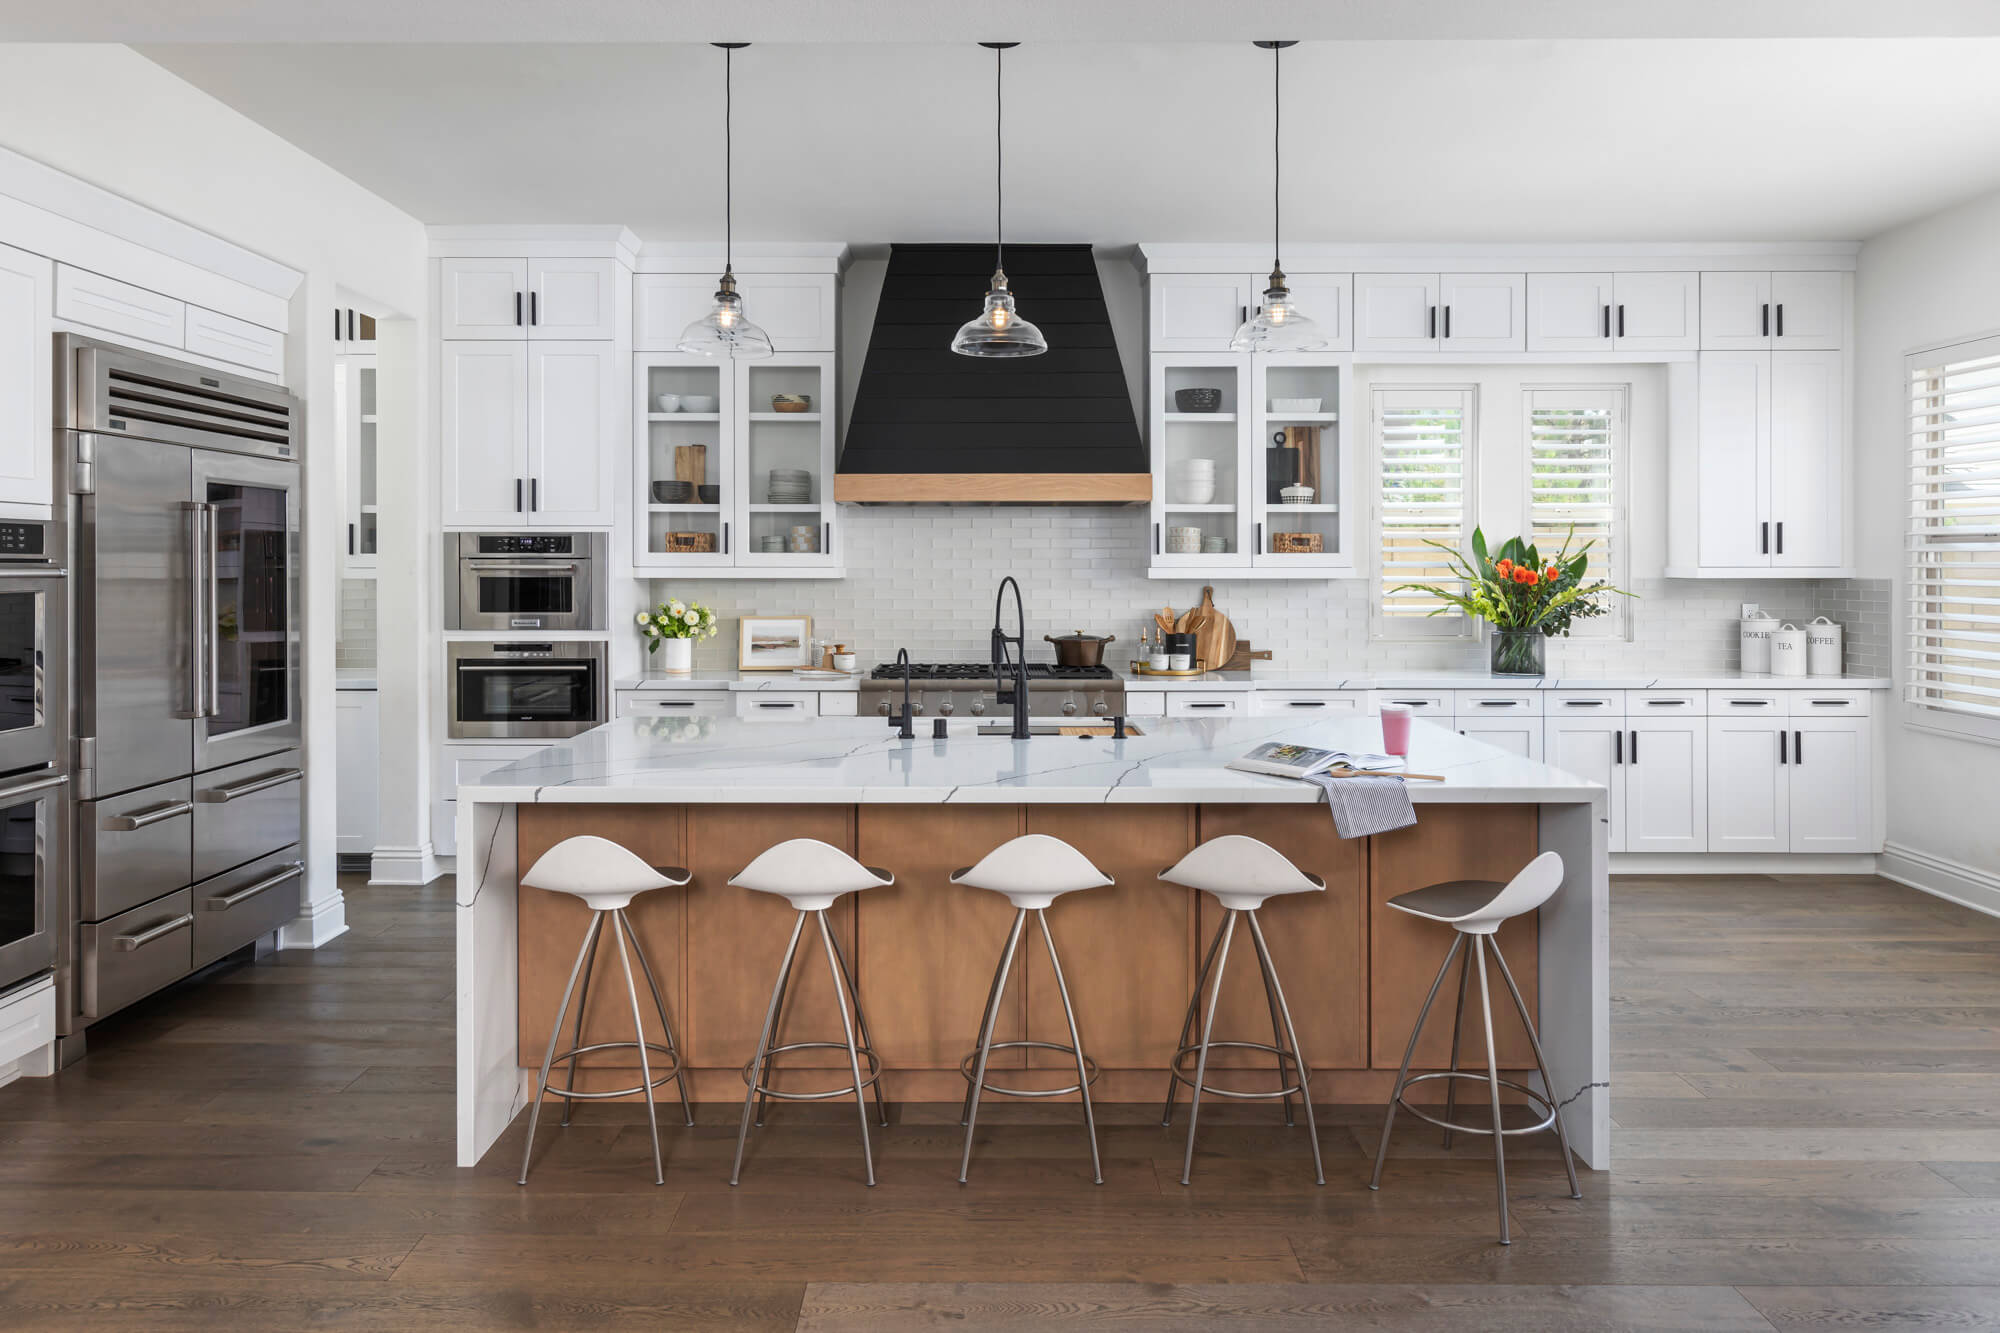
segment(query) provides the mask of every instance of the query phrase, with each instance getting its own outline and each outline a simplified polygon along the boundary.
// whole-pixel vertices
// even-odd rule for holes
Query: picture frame
[[[739,620],[739,671],[787,671],[818,665],[809,660],[812,620],[809,615],[790,615],[770,616],[745,614]]]

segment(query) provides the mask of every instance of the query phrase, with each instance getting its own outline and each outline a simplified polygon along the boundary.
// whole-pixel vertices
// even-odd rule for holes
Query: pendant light
[[[773,356],[773,347],[767,333],[746,318],[733,273],[733,52],[750,44],[717,42],[711,44],[725,51],[725,270],[720,280],[712,311],[685,328],[677,345],[681,351],[710,358],[762,359]]]
[[[1001,64],[1004,51],[1019,44],[1011,42],[982,42],[981,46],[996,51],[996,264],[981,314],[961,327],[952,341],[951,350],[962,355],[989,358],[1037,356],[1048,349],[1040,329],[1018,316],[1003,265],[1003,206],[1004,198]]]
[[[1317,350],[1326,346],[1328,341],[1316,323],[1299,312],[1291,300],[1279,259],[1279,229],[1281,169],[1280,137],[1281,111],[1279,64],[1281,50],[1297,44],[1293,41],[1257,41],[1253,45],[1272,51],[1274,112],[1273,129],[1273,227],[1274,265],[1262,305],[1254,316],[1239,327],[1230,344],[1231,350],[1256,352]]]

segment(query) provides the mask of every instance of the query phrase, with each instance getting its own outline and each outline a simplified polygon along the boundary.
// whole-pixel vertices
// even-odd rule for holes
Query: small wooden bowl
[[[809,395],[779,394],[773,396],[771,403],[772,411],[780,413],[803,413],[811,410],[811,399]]]

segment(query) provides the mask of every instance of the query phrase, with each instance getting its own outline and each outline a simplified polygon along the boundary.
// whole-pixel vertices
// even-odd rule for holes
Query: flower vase
[[[1491,632],[1491,673],[1497,675],[1542,676],[1545,672],[1545,651],[1546,637],[1537,629],[1504,628],[1496,627]]]
[[[668,674],[687,674],[691,672],[692,662],[692,638],[666,638],[661,641],[660,655],[662,659],[661,670]]]

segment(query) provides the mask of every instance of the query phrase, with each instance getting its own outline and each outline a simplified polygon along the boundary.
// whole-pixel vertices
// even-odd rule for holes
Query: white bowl
[[[719,400],[716,396],[698,395],[680,395],[680,410],[693,413],[712,413],[718,411]]]
[[[1205,483],[1198,483],[1183,479],[1176,487],[1177,503],[1188,505],[1206,505],[1213,502],[1216,491],[1216,487],[1212,480]]]
[[[1316,493],[1313,487],[1302,485],[1295,485],[1282,488],[1280,493],[1283,503],[1303,505],[1312,503]]]
[[[673,413],[680,410],[682,399],[681,395],[668,393],[659,395],[656,400],[658,411],[662,413]]]
[[[1316,414],[1320,412],[1323,399],[1316,397],[1311,398],[1273,398],[1269,400],[1269,412],[1276,414]]]

